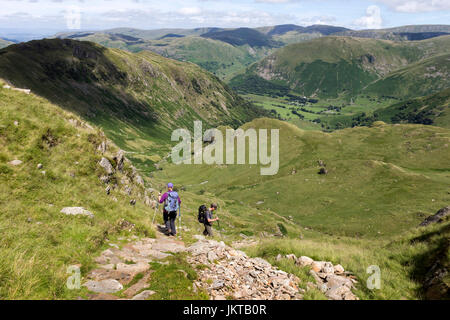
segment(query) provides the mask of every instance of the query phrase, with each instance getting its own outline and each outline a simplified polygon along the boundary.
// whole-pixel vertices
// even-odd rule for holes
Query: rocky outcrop
[[[114,160],[116,163],[116,169],[121,172],[122,172],[124,165],[125,158],[123,150],[119,150],[115,156],[114,155]]]
[[[444,221],[445,217],[447,217],[450,213],[450,206],[447,206],[447,207],[440,209],[437,213],[426,218],[420,225],[421,226],[427,226],[433,223],[440,223]]]
[[[102,157],[102,158],[99,163],[99,164],[105,171],[108,175],[109,175],[113,174],[114,170],[109,160],[104,157]]]
[[[325,296],[332,300],[359,300],[357,296],[352,293],[352,290],[357,282],[355,277],[348,272],[345,272],[344,268],[339,264],[334,266],[331,262],[321,261],[315,261],[311,258],[306,256],[302,256],[298,258],[293,254],[289,254],[284,257],[291,260],[300,267],[306,267],[310,268],[310,275],[314,278],[316,283],[315,286],[317,288],[325,294]],[[284,258],[280,255],[277,258],[277,260]]]

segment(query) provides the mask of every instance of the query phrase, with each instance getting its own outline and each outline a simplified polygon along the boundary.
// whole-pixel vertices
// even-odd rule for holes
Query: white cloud
[[[383,20],[381,15],[381,11],[379,7],[375,5],[372,5],[367,8],[365,16],[359,18],[353,22],[354,25],[358,27],[370,29],[376,29],[381,28],[383,24]]]
[[[179,15],[180,14],[188,16],[198,15],[203,11],[198,7],[184,7],[178,10]]]
[[[433,11],[450,10],[450,0],[374,0],[385,4],[389,7],[399,12],[410,13],[429,12]]]
[[[299,0],[256,0],[256,2],[263,3],[283,3],[296,2]]]

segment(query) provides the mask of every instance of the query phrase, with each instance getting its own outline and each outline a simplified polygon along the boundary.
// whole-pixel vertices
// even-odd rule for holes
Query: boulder
[[[314,261],[311,265],[312,270],[317,273],[321,272],[321,271],[324,266],[325,262],[321,261]]]
[[[349,292],[351,295],[351,291],[349,287],[345,286],[334,286],[326,292],[326,296],[331,299],[334,300],[344,300],[344,296],[345,298],[346,296],[349,301]]]
[[[334,273],[337,274],[343,274],[345,270],[344,269],[339,263],[338,265],[334,266]]]
[[[94,216],[94,214],[87,210],[81,207],[64,207],[60,212],[65,214],[68,215],[79,215],[88,216],[89,218],[93,218]]]
[[[10,165],[15,166],[21,165],[23,162],[23,161],[16,159],[14,160],[9,162]]]
[[[323,265],[321,272],[325,274],[334,274],[334,269],[333,264],[329,262],[325,262]]]
[[[156,293],[155,291],[150,290],[146,290],[142,292],[133,297],[132,300],[146,300],[152,295]]]
[[[123,289],[123,285],[118,281],[113,279],[105,279],[107,280],[95,281],[91,280],[85,283],[84,286],[85,286],[91,291],[99,293],[113,293],[119,291]]]
[[[329,288],[332,288],[338,286],[347,286],[348,288],[352,288],[353,286],[353,282],[348,278],[342,276],[334,275],[328,275],[326,278],[326,283]]]
[[[285,256],[287,257],[286,258],[294,261],[295,263],[297,260],[297,256],[296,258],[295,254],[289,254]]]
[[[421,226],[427,226],[433,223],[441,223],[445,217],[449,215],[450,213],[450,206],[447,206],[447,207],[440,209],[437,213],[426,218],[420,225]]]
[[[302,256],[297,259],[296,264],[300,266],[310,266],[315,261],[311,258],[306,256]]]
[[[113,171],[114,171],[112,166],[108,159],[107,159],[104,157],[103,156],[99,163],[100,166],[105,169],[106,173],[109,175],[113,173]]]
[[[43,168],[43,166],[40,162],[37,166],[37,170],[38,168],[39,170]]]

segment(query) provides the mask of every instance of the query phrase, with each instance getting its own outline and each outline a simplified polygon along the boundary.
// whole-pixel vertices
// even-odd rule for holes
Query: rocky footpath
[[[87,274],[87,281],[82,285],[87,287],[93,293],[88,296],[93,300],[116,300],[120,298],[112,294],[122,291],[123,299],[140,300],[145,300],[155,293],[151,290],[147,290],[152,271],[149,262],[162,260],[174,253],[186,250],[184,243],[173,238],[167,238],[162,236],[156,239],[146,238],[129,243],[120,248],[118,245],[110,243],[111,248],[107,249],[98,257],[95,260],[98,265],[98,267]],[[129,285],[138,274],[144,275],[137,282],[130,286]],[[128,286],[127,290],[122,289]]]
[[[300,281],[298,277],[280,270],[273,266],[265,260],[260,258],[250,258],[243,252],[227,246],[222,242],[218,242],[213,240],[206,240],[202,237],[198,236],[199,241],[187,248],[187,251],[191,253],[187,260],[192,264],[205,267],[198,271],[199,279],[193,284],[197,287],[205,289],[213,300],[224,300],[228,298],[239,300],[297,300],[302,299],[302,289],[299,289],[298,285]]]
[[[149,262],[153,261],[167,264],[164,259],[174,253],[181,252],[188,252],[187,262],[196,267],[198,278],[193,284],[193,290],[205,289],[211,299],[218,300],[230,299],[239,300],[301,300],[306,290],[299,288],[300,280],[297,276],[280,270],[262,258],[250,258],[243,252],[226,245],[225,243],[206,239],[202,236],[194,236],[198,241],[187,247],[179,240],[158,234],[157,239],[144,238],[140,240],[136,238],[120,248],[115,244],[110,244],[111,248],[104,251],[96,260],[98,267],[87,274],[87,280],[83,284],[92,292],[89,299],[120,299],[115,293],[120,293],[121,299],[147,300],[154,292],[148,289],[148,284],[152,273]],[[300,267],[310,267],[312,276],[316,279],[316,284],[308,283],[307,288],[315,287],[322,291],[329,299],[338,300],[355,300],[359,299],[350,291],[354,288],[355,278],[347,272],[339,265],[334,266],[329,262],[319,261],[303,256],[299,258],[292,254],[284,257],[280,255],[276,259],[289,259]],[[138,281],[130,285],[138,274],[142,275]]]

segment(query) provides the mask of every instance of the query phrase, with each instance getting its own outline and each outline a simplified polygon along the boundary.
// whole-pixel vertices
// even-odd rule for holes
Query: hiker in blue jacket
[[[159,203],[165,203],[164,208],[164,213],[168,219],[164,219],[168,236],[176,236],[176,230],[175,223],[178,209],[181,204],[181,200],[177,192],[173,190],[174,184],[169,182],[167,186],[169,190],[161,196],[161,193],[159,193]]]

